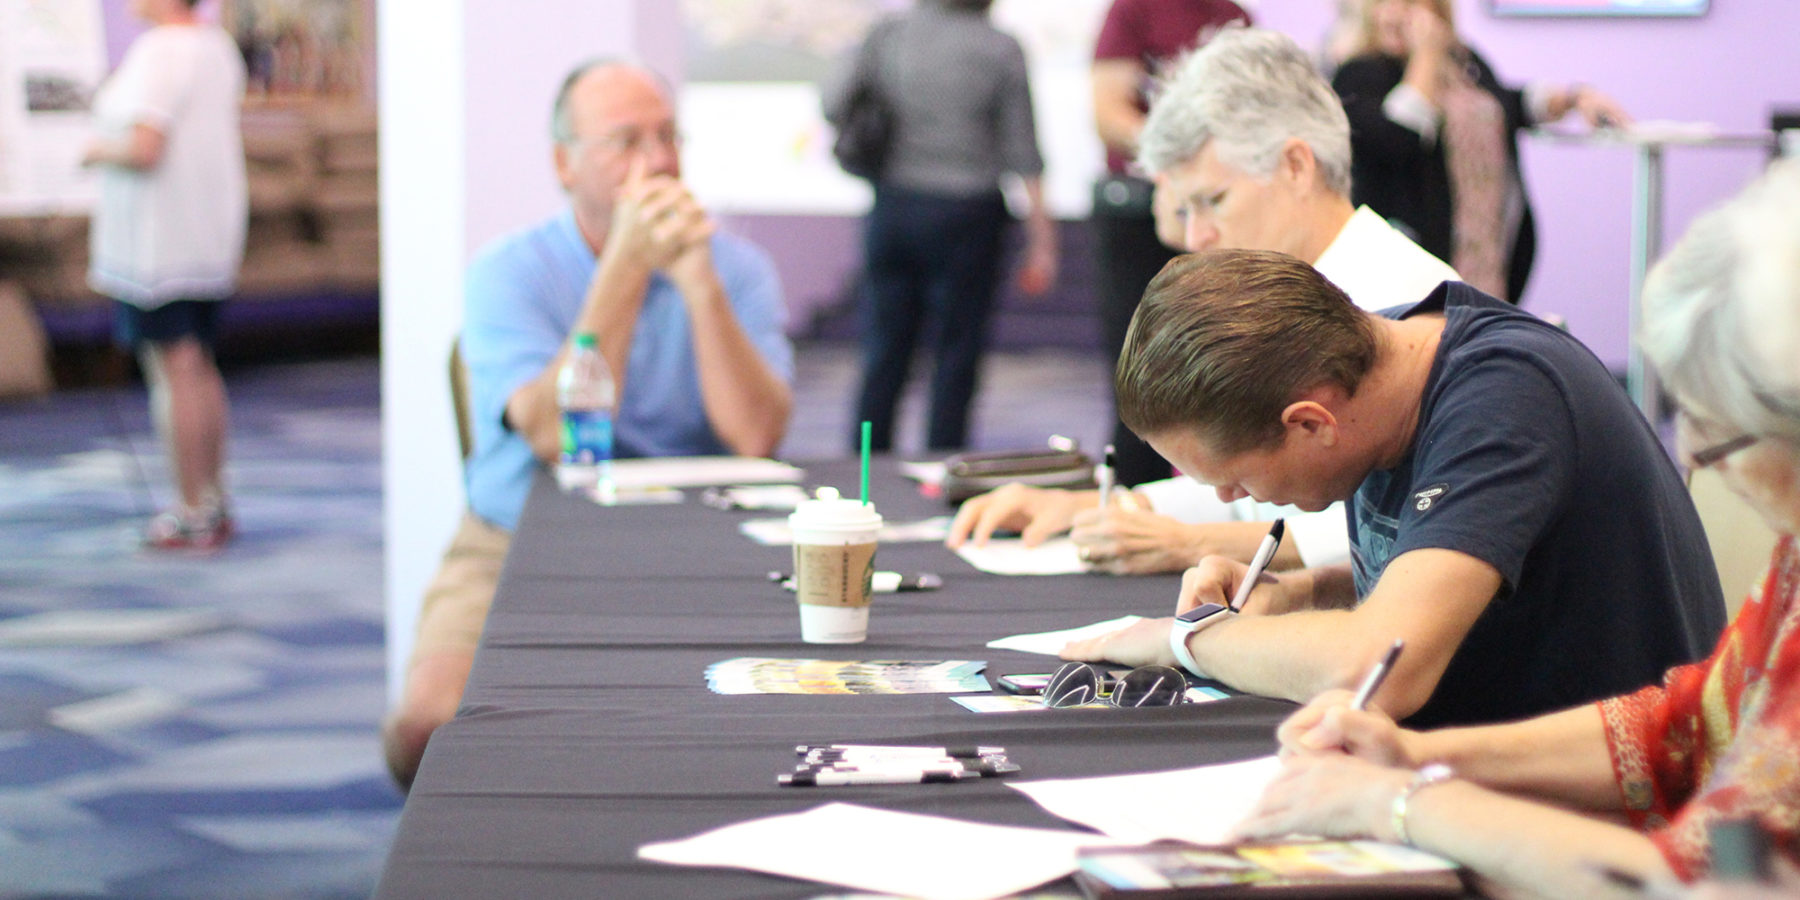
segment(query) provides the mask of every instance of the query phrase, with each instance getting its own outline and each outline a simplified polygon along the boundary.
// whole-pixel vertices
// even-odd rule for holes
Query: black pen
[[[981,778],[981,774],[965,771],[915,770],[909,771],[801,772],[778,774],[777,785],[798,787],[821,786],[882,785],[925,783],[946,783]]]
[[[1351,707],[1356,710],[1364,710],[1373,695],[1390,674],[1404,647],[1404,640],[1396,639],[1380,660],[1369,671],[1352,700]]]
[[[937,590],[943,586],[942,577],[934,573],[919,573],[908,576],[888,571],[878,571],[873,573],[871,589],[873,593],[912,592]],[[769,580],[788,590],[795,589],[791,573],[771,570],[767,575]]]
[[[985,777],[994,777],[1021,772],[1020,766],[1001,757],[987,757],[982,759],[962,758],[945,758],[933,760],[875,759],[858,760],[854,759],[829,761],[808,759],[795,765],[795,772],[893,772],[960,771],[969,772]]]

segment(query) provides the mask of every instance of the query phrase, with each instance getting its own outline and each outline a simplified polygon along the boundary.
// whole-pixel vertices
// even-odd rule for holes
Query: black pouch
[[[1129,175],[1109,174],[1096,182],[1093,189],[1092,214],[1096,216],[1127,218],[1152,218],[1153,212],[1154,184],[1148,180]]]
[[[958,454],[946,460],[947,469],[943,485],[944,499],[953,505],[1011,482],[1018,482],[1043,488],[1082,489],[1095,487],[1094,461],[1077,449],[1048,448],[1040,450],[1003,451]]]

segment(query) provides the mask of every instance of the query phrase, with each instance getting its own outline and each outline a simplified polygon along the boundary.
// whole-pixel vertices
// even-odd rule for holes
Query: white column
[[[411,649],[421,593],[455,524],[463,502],[453,417],[447,389],[447,354],[460,320],[466,193],[464,154],[466,139],[464,61],[467,34],[459,3],[380,0],[377,23],[381,230],[381,358],[385,568],[389,697],[397,699],[402,667]]]

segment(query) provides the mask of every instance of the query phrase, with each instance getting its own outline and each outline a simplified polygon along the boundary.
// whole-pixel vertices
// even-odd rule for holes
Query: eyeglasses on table
[[[1116,708],[1136,708],[1180,705],[1186,701],[1187,679],[1181,672],[1168,666],[1152,665],[1135,668],[1116,678],[1099,666],[1083,662],[1069,662],[1057,669],[1042,692],[1042,701],[1045,706],[1053,708],[1077,707],[1101,700]]]

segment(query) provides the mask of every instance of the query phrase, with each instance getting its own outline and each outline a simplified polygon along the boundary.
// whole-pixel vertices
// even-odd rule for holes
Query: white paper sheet
[[[1008,786],[1024,793],[1051,814],[1097,829],[1105,835],[1135,844],[1173,838],[1207,845],[1229,842],[1231,828],[1245,817],[1280,770],[1279,758],[1271,756],[1239,762],[1162,772],[1078,779],[1008,782]]]
[[[1066,644],[1072,641],[1105,635],[1129,626],[1141,620],[1141,616],[1128,615],[1075,628],[1046,632],[1015,635],[990,641],[985,645],[990,648],[1006,649],[1057,656]]]
[[[1029,549],[1020,538],[992,538],[982,547],[968,542],[956,551],[962,558],[982,571],[1002,575],[1053,575],[1074,574],[1086,571],[1073,540],[1064,537],[1049,540]]]
[[[615,485],[622,490],[656,487],[677,488],[745,484],[796,483],[804,479],[804,470],[788,464],[764,458],[723,456],[696,456],[619,460],[612,463]]]
[[[985,900],[1024,891],[1074,871],[1076,850],[1084,846],[1114,845],[1118,842],[1082,832],[987,825],[931,816],[880,810],[841,803],[828,803],[802,813],[746,821],[675,841],[644,845],[637,850],[640,858],[680,865],[729,866],[926,900]],[[955,790],[953,785],[922,786]]]

